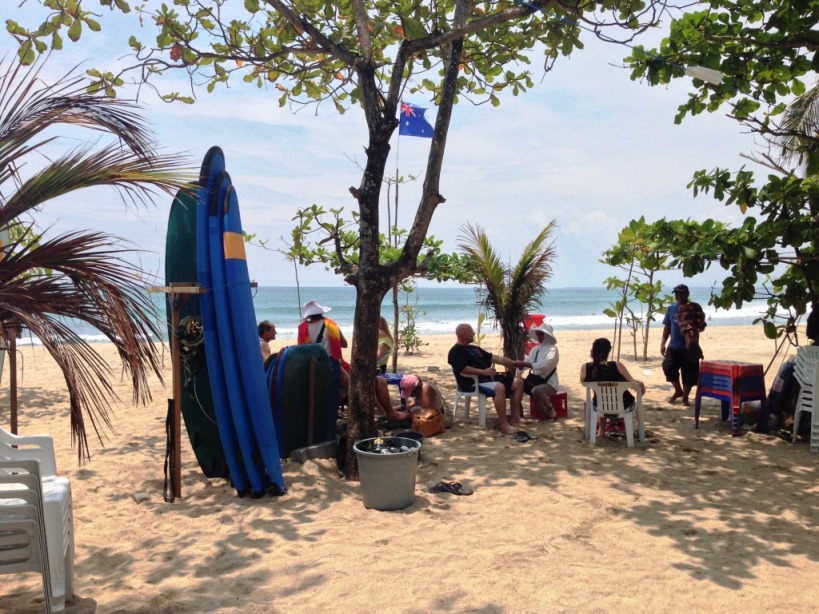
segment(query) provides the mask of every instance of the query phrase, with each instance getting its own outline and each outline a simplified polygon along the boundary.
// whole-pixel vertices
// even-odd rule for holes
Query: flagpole
[[[395,350],[392,355],[392,373],[397,372],[397,361],[398,349],[397,345],[399,325],[399,306],[398,285],[397,280],[393,280],[392,294],[393,296],[393,330],[395,338],[394,341]],[[398,226],[399,179],[400,132],[400,125],[398,135],[396,146],[396,164],[395,187],[395,226]],[[395,236],[394,247],[397,247],[399,237]],[[389,218],[389,201],[387,206]]]

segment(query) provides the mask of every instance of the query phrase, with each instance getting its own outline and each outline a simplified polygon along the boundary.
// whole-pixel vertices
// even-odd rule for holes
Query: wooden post
[[[172,421],[173,447],[171,459],[172,469],[173,497],[181,497],[181,403],[182,385],[180,369],[180,343],[177,334],[171,334],[170,343],[171,348],[173,411]],[[188,295],[205,293],[206,289],[193,282],[172,282],[169,287],[152,287],[149,292],[162,292],[168,294],[171,307],[171,330],[175,333],[180,321],[179,314],[181,307]]]
[[[169,297],[172,309],[171,320],[171,357],[173,373],[172,378],[173,410],[172,430],[173,434],[172,469],[173,497],[181,497],[181,385],[180,362],[180,342],[176,332],[179,325],[179,314],[182,295],[173,291],[175,287],[183,285],[172,282]]]

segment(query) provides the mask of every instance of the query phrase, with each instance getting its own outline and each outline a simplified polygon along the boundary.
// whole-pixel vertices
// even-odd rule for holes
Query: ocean
[[[355,291],[352,287],[303,287],[299,289],[292,287],[259,287],[254,289],[254,303],[257,321],[269,320],[276,325],[279,341],[295,340],[302,304],[313,299],[333,310],[327,315],[337,322],[346,336],[351,337],[354,311]],[[476,324],[479,314],[475,287],[419,287],[410,296],[399,292],[399,304],[409,303],[417,307],[416,329],[420,338],[425,334],[454,334],[454,327],[461,322]],[[535,313],[543,313],[556,330],[607,329],[613,326],[614,320],[603,313],[616,298],[616,294],[602,288],[549,288]],[[741,310],[718,310],[706,305],[711,290],[707,288],[691,288],[691,299],[702,304],[711,325],[749,325],[765,308],[765,301],[757,301],[746,306]],[[103,342],[108,340],[78,322],[73,328],[89,342]],[[161,318],[166,318],[165,295],[152,293],[151,297]],[[391,323],[393,310],[391,292],[383,302],[382,313]],[[483,332],[490,332],[492,324],[488,319],[483,325]]]

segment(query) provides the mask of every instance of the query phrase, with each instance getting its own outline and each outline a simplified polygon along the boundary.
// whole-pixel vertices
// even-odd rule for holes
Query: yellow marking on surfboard
[[[229,259],[246,260],[244,237],[242,233],[228,232],[223,232],[223,245],[225,258]]]

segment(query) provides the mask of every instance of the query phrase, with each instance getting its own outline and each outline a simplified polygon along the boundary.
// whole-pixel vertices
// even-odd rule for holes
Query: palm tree
[[[784,111],[779,134],[774,138],[774,142],[782,148],[780,159],[783,163],[793,163],[808,177],[819,175],[819,82],[810,89],[790,103]]]
[[[134,402],[151,400],[146,380],[151,372],[162,378],[158,347],[150,339],[161,338],[155,310],[146,292],[138,268],[123,260],[128,246],[120,240],[98,232],[82,231],[46,239],[35,234],[34,217],[42,205],[76,190],[97,186],[116,187],[125,204],[146,205],[157,189],[171,194],[183,184],[181,157],[154,152],[151,135],[129,102],[87,94],[83,80],[70,72],[50,86],[40,76],[43,63],[26,68],[0,60],[0,230],[13,229],[12,238],[0,263],[0,325],[4,337],[11,342],[24,329],[37,336],[61,369],[69,392],[72,441],[77,442],[80,461],[88,456],[86,417],[102,442],[101,426],[109,425],[110,400],[117,398],[111,380],[112,370],[105,360],[67,325],[66,317],[92,325],[113,343],[132,382]],[[61,142],[60,137],[43,132],[59,125],[79,126],[111,135],[116,141],[107,145],[74,147],[55,159],[49,156]]]
[[[552,276],[551,264],[555,256],[554,242],[550,240],[555,224],[552,220],[523,250],[518,262],[513,268],[505,264],[492,246],[484,230],[479,227],[468,224],[462,227],[459,248],[469,259],[469,266],[476,278],[485,288],[485,296],[482,300],[482,304],[500,326],[504,355],[518,360],[523,357],[526,339],[526,334],[522,324],[529,312],[537,306],[545,291],[545,284]]]

